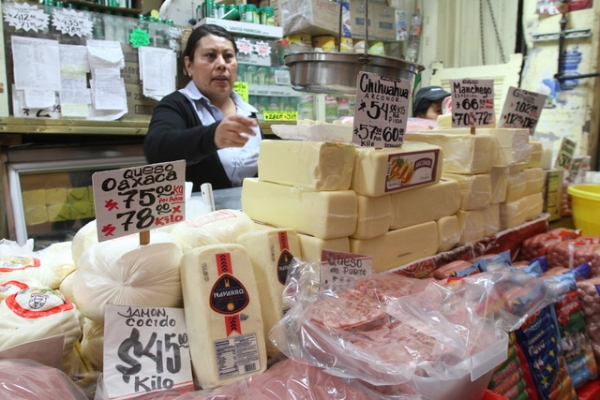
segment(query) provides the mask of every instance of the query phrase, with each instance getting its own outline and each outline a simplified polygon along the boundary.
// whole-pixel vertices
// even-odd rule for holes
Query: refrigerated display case
[[[52,243],[71,240],[77,230],[95,217],[92,176],[95,172],[147,164],[139,141],[132,143],[110,143],[67,145],[44,145],[38,144],[7,147],[3,150],[5,193],[5,197],[9,238],[23,245],[29,239],[34,239],[35,248],[43,248]]]

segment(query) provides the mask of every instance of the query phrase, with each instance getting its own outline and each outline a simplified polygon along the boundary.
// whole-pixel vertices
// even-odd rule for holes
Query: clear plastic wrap
[[[290,273],[285,295],[291,307],[284,319],[271,330],[269,337],[288,358],[320,367],[330,374],[348,379],[360,379],[376,387],[395,387],[406,384],[420,394],[427,393],[424,398],[433,398],[458,382],[467,383],[486,376],[495,366],[506,358],[507,331],[514,330],[531,314],[551,302],[547,290],[541,281],[518,270],[500,269],[455,281],[445,286],[386,273],[370,276],[366,286],[361,278],[355,282],[355,288],[333,288],[317,292],[318,280],[311,265],[299,263]],[[376,280],[386,284],[376,285]]]
[[[52,399],[71,400],[87,400],[85,393],[73,383],[68,376],[58,369],[46,366],[31,360],[17,359],[19,360],[0,360],[0,400],[11,400],[15,399],[40,400]]]

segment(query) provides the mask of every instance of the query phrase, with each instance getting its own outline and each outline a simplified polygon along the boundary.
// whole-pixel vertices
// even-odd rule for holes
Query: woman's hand
[[[256,119],[233,114],[232,116],[228,116],[221,120],[217,127],[214,139],[215,143],[218,148],[237,147],[243,147],[248,140],[248,136],[255,136],[256,134],[251,128],[259,125]]]

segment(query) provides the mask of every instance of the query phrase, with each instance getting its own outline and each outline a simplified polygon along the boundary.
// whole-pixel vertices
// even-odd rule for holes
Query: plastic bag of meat
[[[556,244],[566,240],[575,239],[582,235],[580,230],[574,230],[563,228],[556,228],[545,233],[539,234],[526,239],[523,242],[521,250],[521,260],[530,260],[536,257],[545,255],[548,248]]]
[[[0,400],[10,400],[14,399],[37,400],[53,399],[70,400],[87,400],[85,393],[72,382],[68,376],[58,369],[46,366],[35,361],[23,359],[17,360],[0,360]]]
[[[596,363],[600,365],[600,296],[599,292],[600,284],[600,277],[597,277],[577,282],[577,291],[581,304],[581,308],[584,317],[587,333],[596,359]]]
[[[244,380],[238,381],[217,389],[209,394],[198,392],[192,392],[181,395],[177,400],[226,400],[245,399],[268,400],[328,400],[332,399],[361,400],[378,399],[372,394],[367,395],[368,391],[353,387],[342,379],[330,375],[316,367],[295,362],[291,360],[286,360],[276,364],[264,373]],[[399,400],[418,400],[421,396],[399,394],[393,398]]]
[[[582,237],[561,242],[549,247],[546,254],[547,261],[550,268],[557,267],[573,268],[573,267],[582,263],[575,262],[575,251],[585,246],[596,245],[600,244],[600,236],[580,236]]]

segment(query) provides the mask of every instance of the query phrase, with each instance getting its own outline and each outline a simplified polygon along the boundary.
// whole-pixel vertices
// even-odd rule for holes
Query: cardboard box
[[[544,206],[543,211],[550,214],[549,221],[555,221],[561,219],[561,212],[562,190],[564,175],[564,170],[553,169],[553,170],[544,170]]]
[[[150,119],[152,115],[154,108],[158,102],[143,95],[143,89],[141,84],[132,84],[126,83],[125,88],[127,96],[127,102],[128,112],[120,119],[132,119],[137,120]]]
[[[325,35],[332,35],[337,36],[339,29],[339,22],[340,4],[326,0],[286,0],[281,3],[281,10],[282,24],[285,37],[286,36],[298,33],[306,33],[314,36]]]
[[[384,4],[369,1],[369,29],[368,31],[369,41],[374,40],[392,41],[396,40],[395,25],[395,9]],[[350,0],[350,27],[352,38],[361,39],[365,39],[365,20],[366,16],[365,9],[365,2],[362,0]]]

